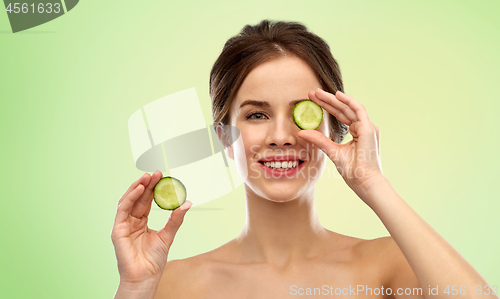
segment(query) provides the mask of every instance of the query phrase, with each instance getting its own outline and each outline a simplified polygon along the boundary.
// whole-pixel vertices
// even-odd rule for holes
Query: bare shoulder
[[[386,258],[394,254],[398,255],[400,252],[399,248],[396,243],[391,236],[384,236],[386,237],[381,237],[373,239],[363,240],[363,242],[360,242],[358,248],[367,256],[371,258],[381,259]]]
[[[210,285],[216,275],[217,264],[219,264],[219,258],[226,245],[208,252],[191,257],[183,259],[172,260],[167,262],[154,298],[156,299],[185,298],[204,298],[206,290],[210,288]]]
[[[392,272],[396,270],[402,263],[407,262],[403,254],[397,244],[391,236],[387,236],[368,240],[364,240],[358,244],[357,249],[364,258],[366,260],[372,261],[370,263],[376,264],[379,269],[385,272]]]
[[[197,298],[201,289],[203,281],[206,281],[207,276],[206,265],[207,258],[205,254],[201,254],[199,255],[184,259],[172,260],[167,262],[154,298],[157,299],[182,298]]]
[[[379,260],[387,250],[392,248],[392,242],[392,237],[385,237],[374,239],[364,239],[336,233],[331,233],[332,237],[332,244],[335,244],[335,253],[344,252],[346,257],[348,257],[354,261],[358,261],[365,264],[371,260]]]
[[[375,261],[380,272],[384,278],[384,284],[393,288],[420,287],[420,285],[410,265],[400,248],[395,241],[392,236],[387,236],[366,241],[364,245],[364,250],[369,257]]]
[[[331,239],[329,242],[330,245],[327,249],[329,253],[330,260],[336,264],[340,263],[347,266],[360,274],[362,272],[369,276],[373,276],[380,277],[380,261],[383,257],[386,250],[390,247],[388,240],[383,238],[377,239],[363,239],[334,232],[330,232]],[[383,282],[382,278],[376,282]]]

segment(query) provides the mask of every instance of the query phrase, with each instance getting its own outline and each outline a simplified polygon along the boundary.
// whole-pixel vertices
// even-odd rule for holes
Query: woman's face
[[[249,73],[238,92],[230,110],[230,124],[238,129],[241,135],[239,140],[227,148],[227,154],[234,160],[240,174],[248,174],[245,181],[246,185],[246,191],[275,202],[286,202],[302,196],[306,192],[313,192],[315,183],[324,170],[327,156],[318,148],[296,135],[301,129],[294,123],[292,114],[295,102],[308,99],[308,92],[322,87],[313,70],[301,59],[296,56],[286,56],[268,61],[258,66]],[[330,137],[328,132],[329,114],[323,109],[323,120],[317,130]],[[269,168],[270,164],[275,168]]]

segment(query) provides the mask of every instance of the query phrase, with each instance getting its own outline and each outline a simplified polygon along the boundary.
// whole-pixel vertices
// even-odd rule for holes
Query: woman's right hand
[[[153,190],[156,184],[162,177],[162,172],[156,171],[152,176],[146,173],[131,185],[119,200],[114,224],[111,233],[111,237],[115,250],[120,278],[120,284],[135,285],[153,284],[160,281],[165,266],[167,262],[167,256],[175,235],[183,220],[185,214],[193,203],[186,201],[178,208],[172,211],[166,225],[158,232],[147,227],[148,217],[153,199]]]

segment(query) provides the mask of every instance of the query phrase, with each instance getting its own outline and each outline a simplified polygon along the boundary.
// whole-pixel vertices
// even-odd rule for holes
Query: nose
[[[295,125],[291,116],[287,117],[282,117],[275,119],[269,129],[269,132],[267,136],[266,144],[274,148],[291,147],[295,146],[297,142],[297,133],[300,129]]]

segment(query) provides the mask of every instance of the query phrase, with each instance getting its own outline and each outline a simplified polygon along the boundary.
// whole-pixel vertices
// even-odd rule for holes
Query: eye
[[[255,119],[253,120],[263,119],[267,118],[267,117],[264,113],[260,112],[253,112],[255,113],[251,113],[245,117],[247,118],[245,119]]]

